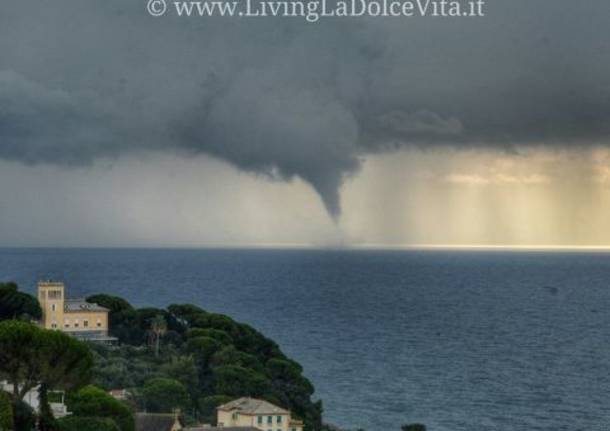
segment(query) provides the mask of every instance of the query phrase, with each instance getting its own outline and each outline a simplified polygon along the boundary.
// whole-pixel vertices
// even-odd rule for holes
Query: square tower
[[[44,328],[51,329],[61,329],[64,319],[64,312],[65,288],[63,282],[43,281],[38,282],[38,298],[42,311],[42,324]]]

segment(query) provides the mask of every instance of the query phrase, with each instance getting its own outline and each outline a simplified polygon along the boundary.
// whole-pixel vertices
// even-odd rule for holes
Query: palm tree
[[[159,353],[160,339],[167,331],[167,323],[164,317],[160,314],[151,320],[151,330],[154,335],[155,339],[155,356],[158,357]]]

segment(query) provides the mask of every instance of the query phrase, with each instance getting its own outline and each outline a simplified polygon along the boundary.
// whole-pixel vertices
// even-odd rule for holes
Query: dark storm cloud
[[[105,113],[100,107],[84,106],[79,100],[68,93],[57,90],[51,90],[31,81],[11,71],[0,71],[0,157],[21,161],[30,164],[43,162],[72,165],[80,165],[92,162],[96,157],[117,154],[121,151],[120,133],[111,113]]]
[[[451,145],[511,148],[516,145],[603,145],[608,144],[610,111],[610,44],[606,35],[610,20],[610,4],[606,1],[489,1],[486,18],[467,19],[427,18],[396,19],[384,18],[305,23],[296,19],[241,20],[162,17],[154,19],[146,15],[144,1],[55,1],[4,2],[0,9],[0,157],[27,163],[84,164],[101,157],[117,157],[126,152],[166,151],[215,156],[243,170],[281,180],[300,177],[315,187],[331,216],[340,215],[339,190],[344,178],[358,170],[362,156],[407,146]]]

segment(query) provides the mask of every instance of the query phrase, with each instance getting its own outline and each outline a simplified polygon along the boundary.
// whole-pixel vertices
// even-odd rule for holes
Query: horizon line
[[[336,250],[355,251],[359,250],[432,251],[512,251],[587,252],[610,252],[610,245],[521,245],[499,244],[494,245],[484,244],[381,244],[372,243],[352,244],[329,244],[325,245],[300,243],[287,243],[281,244],[267,243],[259,244],[178,244],[156,245],[20,245],[0,246],[0,250],[15,249],[63,249],[67,250],[74,249],[148,249],[152,250],[173,249],[177,250],[234,249],[275,249],[279,250],[284,249],[289,250],[293,249],[312,250]]]

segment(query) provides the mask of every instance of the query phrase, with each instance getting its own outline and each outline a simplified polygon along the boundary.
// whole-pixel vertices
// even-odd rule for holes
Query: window
[[[257,421],[259,425],[263,423],[263,416],[258,416]]]
[[[78,319],[75,319],[74,322],[74,327],[79,327],[79,323]]]
[[[54,321],[51,325],[52,328],[57,328],[57,323],[55,322]]]
[[[281,424],[282,422],[282,416],[277,416],[276,420],[278,424]]]
[[[88,320],[84,320],[83,325],[84,327],[88,327]]]
[[[267,422],[268,424],[272,424],[273,417],[272,416],[268,416],[267,418]],[[270,431],[272,431],[271,429]]]
[[[102,326],[100,321],[98,319],[97,323],[97,327],[101,327]]]
[[[52,311],[56,311],[56,304],[52,304],[51,309]]]
[[[238,413],[233,413],[232,415],[232,419],[235,420],[239,419],[238,418]]]
[[[61,299],[61,290],[52,290],[48,292],[48,298],[51,299]]]

